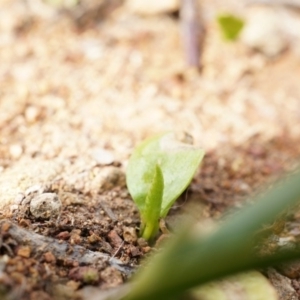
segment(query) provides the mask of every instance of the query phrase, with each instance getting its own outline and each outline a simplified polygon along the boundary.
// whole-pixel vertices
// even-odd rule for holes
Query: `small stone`
[[[35,106],[30,106],[28,107],[27,107],[24,114],[25,116],[25,118],[28,123],[32,123],[36,122],[40,114],[40,110]]]
[[[92,154],[93,158],[95,159],[97,163],[103,165],[107,165],[111,164],[115,161],[113,153],[107,150],[103,149],[95,149]]]
[[[43,256],[45,261],[48,263],[55,263],[56,261],[56,259],[52,252],[45,252]]]
[[[19,248],[17,252],[17,255],[25,258],[29,258],[31,253],[31,248],[28,246],[23,246]]]
[[[26,219],[22,218],[19,222],[19,225],[25,228],[30,227],[31,223],[32,222],[28,219]]]
[[[293,247],[295,243],[295,238],[293,236],[289,236],[287,237],[280,237],[278,241],[278,246],[285,247]]]
[[[121,245],[123,241],[116,231],[115,230],[111,230],[108,234],[107,236],[110,242],[113,246],[117,248]]]
[[[23,149],[21,145],[17,144],[14,144],[9,147],[9,152],[12,158],[15,159],[16,159],[20,158],[23,152]]]
[[[82,240],[81,235],[80,237],[81,233],[81,230],[77,229],[74,229],[70,234],[70,238],[69,240],[71,245],[78,244],[80,244]]]
[[[63,240],[68,240],[70,237],[70,233],[67,231],[63,231],[56,235],[56,238]]]
[[[124,225],[123,230],[123,237],[126,242],[131,243],[135,243],[137,240],[137,236],[135,228],[131,227],[125,227]]]
[[[282,52],[287,46],[287,42],[286,37],[282,29],[281,20],[276,12],[268,8],[258,7],[250,11],[250,15],[247,21],[241,37],[242,41],[248,46],[261,52],[267,56],[272,57],[276,56]]]
[[[151,247],[149,246],[144,247],[142,249],[143,253],[149,253],[151,251]]]
[[[99,241],[101,241],[101,238],[97,235],[94,233],[93,233],[89,236],[88,237],[88,242],[91,244],[93,244]]]
[[[10,230],[11,225],[8,223],[3,223],[3,224],[1,228],[1,233],[3,234],[7,232],[8,232],[9,228]]]
[[[52,193],[43,193],[33,198],[30,203],[30,211],[32,215],[36,218],[45,219],[49,219],[52,217],[56,217],[60,214],[62,204],[60,200],[57,195],[58,194]]]

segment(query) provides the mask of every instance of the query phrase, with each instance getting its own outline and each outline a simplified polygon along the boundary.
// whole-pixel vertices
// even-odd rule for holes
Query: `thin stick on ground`
[[[119,260],[105,253],[99,252],[94,252],[78,245],[72,245],[50,237],[46,237],[20,227],[7,220],[0,220],[1,236],[9,236],[19,244],[30,246],[33,255],[40,256],[46,252],[51,252],[58,260],[67,261],[73,261],[83,265],[92,265],[107,264],[114,267],[120,271],[123,275],[128,276],[133,272],[133,268],[124,264]]]

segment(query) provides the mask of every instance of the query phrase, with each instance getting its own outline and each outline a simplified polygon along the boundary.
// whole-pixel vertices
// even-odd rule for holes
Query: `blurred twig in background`
[[[186,60],[188,65],[192,67],[201,68],[201,57],[202,49],[205,33],[205,29],[203,24],[203,20],[196,0],[181,0],[181,7],[180,11],[181,25],[182,41],[185,53]]]

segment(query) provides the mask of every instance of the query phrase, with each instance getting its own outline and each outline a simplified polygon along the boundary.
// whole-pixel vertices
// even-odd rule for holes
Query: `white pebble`
[[[58,216],[61,210],[61,206],[62,206],[61,202],[56,193],[44,193],[35,197],[31,200],[30,207],[30,211],[32,215],[36,218],[45,219],[51,219],[49,218],[54,217]]]
[[[114,160],[114,156],[112,152],[104,149],[98,148],[100,149],[95,149],[92,153],[93,158],[95,159],[98,164],[104,165],[108,165],[113,163],[115,159]]]
[[[28,123],[32,123],[36,122],[39,116],[40,112],[40,111],[37,107],[33,106],[28,106],[30,107],[27,107],[24,114],[25,116],[25,118]]]
[[[9,147],[9,151],[12,158],[16,159],[20,158],[21,154],[22,156],[23,150],[23,149],[21,145],[17,144],[14,144]]]
[[[268,8],[259,7],[257,9],[250,11],[249,19],[247,21],[241,37],[243,42],[248,46],[261,52],[269,57],[273,57],[281,53],[287,46],[287,42],[286,35],[283,31],[282,26],[282,22],[278,14],[274,11]]]

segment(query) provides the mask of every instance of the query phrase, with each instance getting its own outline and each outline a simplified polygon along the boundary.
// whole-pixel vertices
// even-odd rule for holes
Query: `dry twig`
[[[127,276],[133,272],[132,268],[124,264],[119,260],[113,257],[112,258],[107,254],[100,252],[94,252],[87,249],[81,246],[75,245],[71,245],[65,242],[49,237],[45,237],[20,227],[7,220],[0,221],[1,235],[8,235],[20,244],[25,244],[31,248],[32,254],[39,256],[46,252],[51,252],[58,260],[69,261],[73,261],[83,265],[102,264],[108,264],[116,268],[122,273]]]

